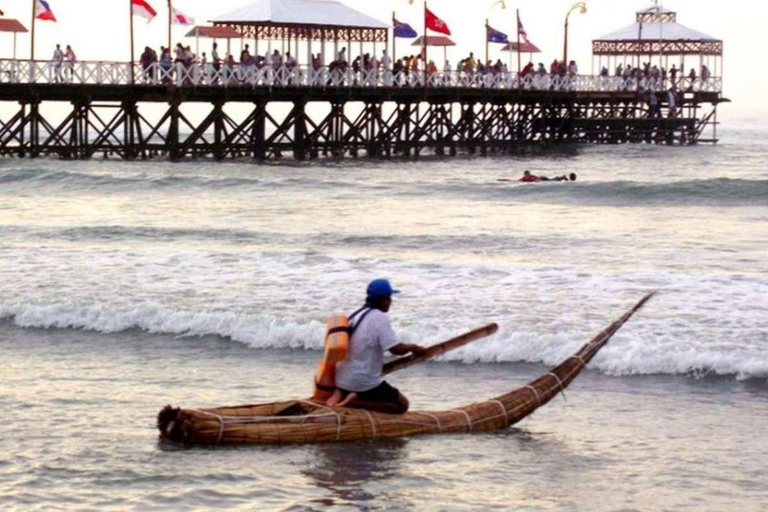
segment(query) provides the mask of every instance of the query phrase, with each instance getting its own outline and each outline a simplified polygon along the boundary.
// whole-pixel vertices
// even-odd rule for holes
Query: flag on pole
[[[435,32],[438,32],[450,36],[451,32],[449,28],[445,22],[441,19],[432,13],[429,9],[425,9],[426,23],[426,28]]]
[[[417,33],[409,24],[400,22],[393,18],[394,33],[394,37],[399,38],[413,38],[417,37]]]
[[[192,18],[179,11],[175,8],[172,8],[172,20],[173,24],[180,25],[193,25],[195,22],[194,18]]]
[[[150,23],[157,14],[157,12],[148,4],[146,0],[131,0],[132,11],[132,15],[142,17],[148,20]]]
[[[520,19],[518,17],[518,33],[525,43],[529,44],[533,44],[528,40],[527,34],[522,23]]]
[[[47,1],[45,0],[35,0],[35,18],[40,20],[51,21],[56,22],[57,21]]]
[[[489,26],[487,29],[487,38],[488,42],[495,43],[505,44],[509,43],[507,34],[501,32],[496,30]]]

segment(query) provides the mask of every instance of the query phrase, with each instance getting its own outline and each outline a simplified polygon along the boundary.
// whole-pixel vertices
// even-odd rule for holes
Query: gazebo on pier
[[[364,44],[372,44],[375,53],[377,43],[382,43],[382,48],[386,49],[389,39],[389,25],[349,7],[335,0],[260,0],[211,20],[214,26],[231,27],[242,35],[244,39],[254,39],[254,53],[260,53],[260,44],[266,44],[266,54],[272,53],[273,49],[278,49],[283,53],[290,51],[298,61],[300,54],[300,42],[305,43],[307,64],[312,63],[313,44],[318,43],[323,62],[326,62],[326,44],[333,44],[333,60],[339,52],[340,45],[348,48],[348,59],[352,50],[351,45],[358,43],[360,54],[364,53]],[[279,48],[273,46],[274,41],[280,43]]]
[[[13,34],[13,58],[16,59],[16,38],[18,33],[24,33],[28,32],[25,26],[15,19],[2,18],[0,21],[0,32],[7,32]]]
[[[722,73],[723,41],[689,28],[677,23],[677,13],[658,5],[637,11],[635,23],[593,41],[593,67],[597,58],[598,69],[605,65],[611,70],[619,65],[641,67],[645,61],[669,71],[671,63],[677,66],[681,76],[685,75],[686,57],[698,75],[702,65],[711,70],[711,77],[719,79]]]
[[[444,51],[443,56],[444,60],[447,61],[447,51],[448,47],[456,46],[456,43],[448,37],[444,36],[426,36],[426,42],[427,48],[432,47],[442,47]],[[424,36],[420,36],[410,45],[413,47],[422,47],[425,41]]]

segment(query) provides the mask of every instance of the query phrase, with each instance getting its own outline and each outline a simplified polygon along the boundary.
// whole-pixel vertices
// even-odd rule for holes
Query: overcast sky
[[[677,12],[679,23],[725,41],[725,95],[733,100],[732,111],[768,111],[765,89],[768,79],[764,53],[768,45],[768,2],[733,0],[726,3],[712,0],[666,0],[662,5]],[[533,58],[546,64],[562,56],[564,16],[575,0],[521,0],[507,3],[507,9],[492,8],[494,0],[429,0],[430,9],[443,18],[450,26],[458,46],[448,52],[452,64],[471,50],[481,56],[484,52],[484,19],[490,17],[492,26],[513,36],[515,9],[519,9],[530,40],[542,49],[542,54]],[[127,60],[129,55],[128,32],[128,0],[48,0],[59,23],[38,22],[36,52],[38,58],[49,58],[55,43],[72,44],[80,60]],[[591,40],[633,23],[635,11],[651,5],[648,0],[587,0],[588,13],[571,15],[568,57],[578,59],[582,72],[589,72],[591,65]],[[394,9],[401,21],[409,22],[420,32],[423,3],[417,0],[412,7],[407,0],[342,0],[346,4],[388,23]],[[200,23],[247,4],[249,0],[175,0],[174,5]],[[135,18],[137,51],[145,45],[158,46],[166,42],[166,0],[147,0],[161,14],[150,24],[139,18]],[[6,17],[17,18],[29,27],[32,0],[0,0],[0,10],[5,11]],[[0,33],[0,57],[7,58],[12,55],[12,36]],[[19,57],[29,56],[29,36],[23,35],[18,38]],[[174,26],[174,43],[189,29]],[[507,59],[506,55],[494,50],[491,57]],[[210,42],[204,42],[200,49],[210,51]],[[401,49],[409,43],[399,40]],[[441,57],[441,52],[435,51],[435,60]]]

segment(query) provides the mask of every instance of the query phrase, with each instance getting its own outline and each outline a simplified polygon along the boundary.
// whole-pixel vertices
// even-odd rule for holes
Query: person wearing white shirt
[[[283,63],[283,59],[278,50],[274,50],[274,51],[271,57],[271,64],[274,70],[276,71],[278,70],[282,67]]]
[[[392,305],[392,295],[399,293],[386,279],[376,279],[368,285],[365,306],[350,316],[350,326],[352,330],[347,358],[336,365],[336,391],[326,405],[333,407],[350,407],[392,414],[403,414],[408,411],[409,403],[407,398],[381,378],[384,361],[384,354],[388,351],[396,355],[421,354],[426,350],[419,345],[399,343],[386,314]]]
[[[384,50],[381,57],[380,64],[383,70],[384,82],[386,86],[392,86],[392,59],[388,54],[387,50]]]
[[[221,60],[220,55],[218,51],[218,45],[215,41],[212,48],[211,57],[214,69],[217,71],[220,69],[221,65]]]
[[[388,54],[386,50],[382,51],[382,56],[380,61],[382,66],[384,70],[391,70],[392,68],[392,60]]]
[[[55,79],[57,83],[62,81],[61,73],[61,69],[64,58],[64,54],[61,49],[60,44],[57,44],[55,50],[53,54],[52,62],[54,67]]]

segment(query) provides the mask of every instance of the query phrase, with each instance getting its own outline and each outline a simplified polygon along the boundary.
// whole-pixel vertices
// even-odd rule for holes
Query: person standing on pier
[[[56,83],[60,83],[62,81],[61,72],[61,67],[64,59],[64,55],[61,49],[60,44],[56,44],[56,47],[53,56],[52,61],[54,69],[55,81]]]
[[[653,89],[649,88],[648,93],[648,112],[650,118],[655,118],[659,116],[660,110],[658,100],[656,93]]]
[[[387,50],[383,50],[381,60],[380,58],[380,63],[383,70],[387,71],[387,70],[391,71],[392,69],[392,60],[388,54]]]
[[[392,86],[392,77],[393,63],[391,57],[388,55],[387,50],[383,50],[381,59],[380,60],[380,64],[383,72],[384,80],[384,85],[388,87]]]
[[[249,46],[250,45],[246,44],[240,55],[240,61],[241,65],[247,65],[247,64],[250,60],[250,55]]]
[[[272,54],[270,63],[273,70],[276,72],[280,69],[283,64],[283,59],[279,52],[276,48]]]
[[[76,62],[76,55],[70,45],[67,45],[66,50],[64,57],[66,64],[66,72],[68,75],[67,79],[71,83],[73,80],[74,71],[74,67]]]
[[[675,88],[673,87],[668,90],[668,104],[669,118],[676,118],[676,105],[677,101]]]
[[[151,71],[152,66],[153,62],[153,56],[154,52],[151,48],[147,46],[143,52],[140,57],[140,64],[142,68],[142,73],[143,79],[145,83],[152,80]]]
[[[341,72],[346,72],[348,65],[347,55],[346,50],[346,46],[339,51],[336,59],[337,65]]]
[[[706,65],[702,65],[701,67],[700,76],[701,82],[703,86],[707,81],[708,81],[710,74],[709,70]]]
[[[221,66],[221,59],[218,50],[218,45],[215,41],[212,48],[211,57],[213,67],[217,74],[220,70]]]
[[[161,71],[161,75],[162,83],[166,84],[170,84],[172,81],[171,75],[172,63],[170,48],[161,47],[160,67]]]
[[[224,66],[224,72],[225,82],[228,84],[235,80],[234,70],[236,66],[236,63],[233,55],[231,53],[227,55]]]

